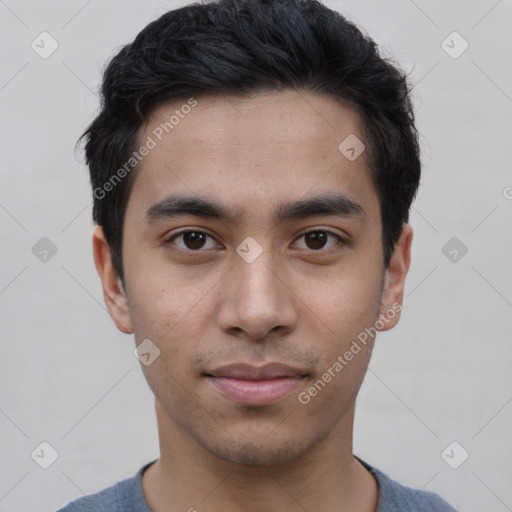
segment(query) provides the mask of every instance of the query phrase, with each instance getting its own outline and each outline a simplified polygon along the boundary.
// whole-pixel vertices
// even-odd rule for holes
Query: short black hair
[[[407,76],[393,60],[381,57],[376,43],[345,17],[315,0],[218,0],[208,3],[196,3],[168,12],[145,27],[131,44],[126,45],[111,59],[103,74],[100,112],[81,137],[86,140],[85,151],[94,196],[93,219],[103,229],[111,250],[113,266],[124,281],[122,258],[123,220],[134,176],[138,166],[133,154],[140,143],[140,135],[152,112],[161,105],[202,95],[214,95],[247,97],[254,93],[289,89],[323,94],[356,107],[362,119],[366,150],[364,154],[380,201],[384,263],[387,267],[395,245],[409,216],[409,209],[418,189],[421,171],[419,144]]]

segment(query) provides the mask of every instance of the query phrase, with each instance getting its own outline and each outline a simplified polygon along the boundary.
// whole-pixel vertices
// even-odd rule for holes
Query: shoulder
[[[118,496],[119,487],[123,488],[126,485],[127,479],[114,485],[97,493],[79,498],[71,502],[67,505],[56,512],[84,512],[96,509],[111,512],[120,512]]]
[[[144,497],[142,489],[142,473],[153,463],[151,462],[140,469],[134,477],[123,480],[110,487],[103,490],[97,493],[79,498],[60,509],[56,512],[87,512],[100,510],[103,512],[151,512]]]
[[[438,495],[432,492],[414,489],[403,485],[393,480],[381,471],[358,459],[370,472],[374,476],[378,483],[379,489],[379,499],[377,512],[458,512]]]

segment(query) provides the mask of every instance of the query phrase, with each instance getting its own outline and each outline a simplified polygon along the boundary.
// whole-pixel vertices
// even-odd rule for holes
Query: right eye
[[[173,244],[181,250],[188,252],[202,252],[205,250],[221,247],[212,236],[205,231],[197,229],[186,229],[174,234],[167,240],[167,243]]]

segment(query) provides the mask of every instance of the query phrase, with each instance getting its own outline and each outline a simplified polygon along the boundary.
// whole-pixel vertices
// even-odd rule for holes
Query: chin
[[[327,433],[311,438],[304,438],[304,432],[297,431],[296,434],[303,436],[292,439],[288,436],[284,439],[284,432],[281,439],[267,435],[262,435],[260,439],[253,435],[236,439],[232,437],[219,440],[207,439],[198,436],[194,436],[197,442],[212,455],[227,462],[250,467],[261,466],[273,466],[285,464],[295,461],[303,456],[325,437]]]
[[[239,447],[222,445],[212,445],[204,446],[211,454],[227,462],[245,466],[272,466],[284,464],[294,461],[300,457],[307,450],[294,444],[286,443],[279,446],[268,446],[268,443],[260,443],[248,442]]]

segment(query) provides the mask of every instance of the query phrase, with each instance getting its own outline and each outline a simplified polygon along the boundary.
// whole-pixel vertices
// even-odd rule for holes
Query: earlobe
[[[104,299],[106,305],[115,324],[120,331],[127,334],[133,333],[133,329],[127,296],[121,281],[112,263],[110,247],[104,236],[102,227],[97,227],[94,232],[92,239],[94,260],[96,268],[102,283]]]
[[[411,246],[413,235],[412,227],[408,224],[404,224],[401,235],[395,246],[393,253],[385,273],[382,297],[381,299],[380,320],[379,326],[384,326],[378,330],[385,331],[391,329],[398,323],[402,306],[405,281],[410,264],[411,252]]]

